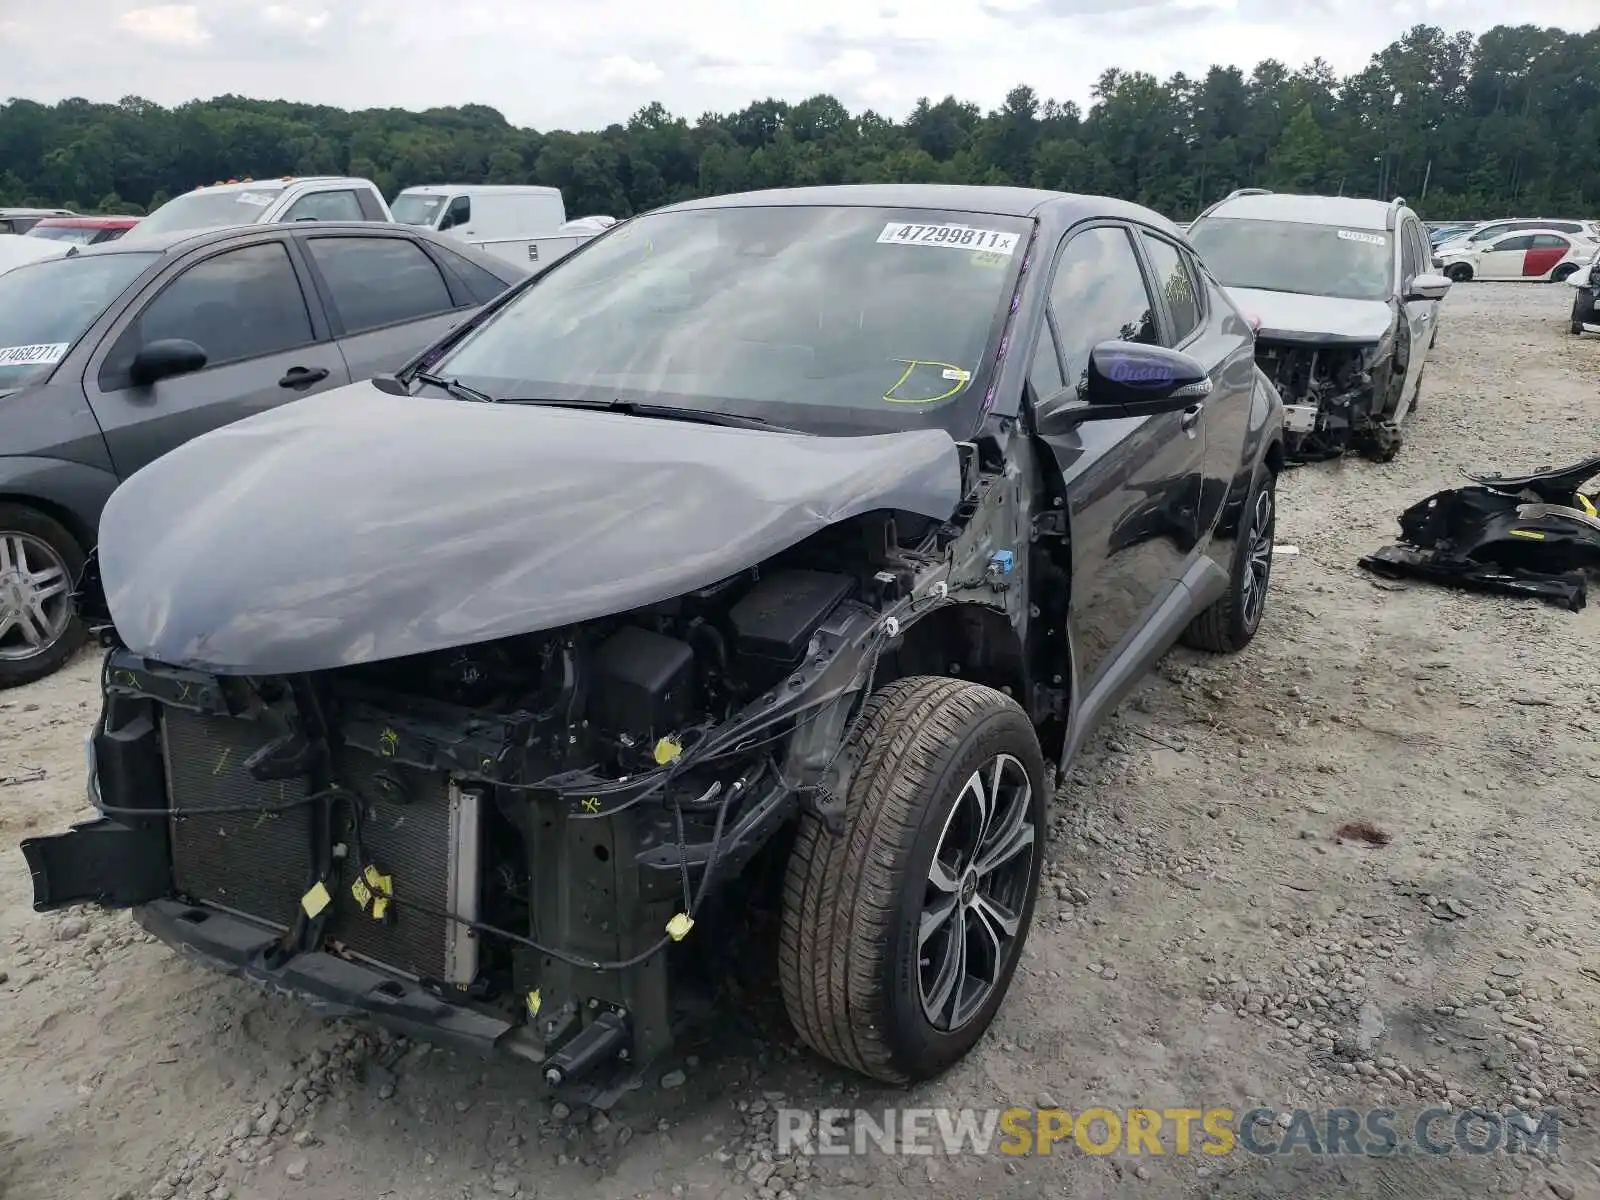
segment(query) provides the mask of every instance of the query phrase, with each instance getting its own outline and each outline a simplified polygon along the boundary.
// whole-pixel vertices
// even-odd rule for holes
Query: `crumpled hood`
[[[275,674],[319,670],[443,649],[552,628],[665,600],[747,568],[839,520],[886,507],[946,520],[960,499],[960,470],[955,442],[941,429],[847,438],[736,429],[599,412],[389,396],[365,382],[296,401],[197,438],[135,473],[113,494],[102,516],[98,561],[116,632],[133,652],[162,662],[228,674]]]
[[[1240,307],[1261,320],[1260,336],[1270,337],[1281,334],[1301,338],[1323,335],[1336,340],[1378,342],[1390,328],[1393,315],[1388,303],[1375,300],[1351,300],[1245,288],[1227,288],[1228,293]]]

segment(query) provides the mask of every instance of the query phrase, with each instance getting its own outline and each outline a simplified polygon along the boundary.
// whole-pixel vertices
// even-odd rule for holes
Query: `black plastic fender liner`
[[[64,833],[25,839],[19,844],[32,877],[34,911],[45,912],[88,903],[124,909],[165,896],[172,888],[164,828],[157,826],[132,827],[103,817],[72,826]]]

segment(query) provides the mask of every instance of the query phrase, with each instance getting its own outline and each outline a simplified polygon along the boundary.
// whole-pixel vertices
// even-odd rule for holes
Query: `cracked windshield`
[[[4,6],[0,149],[0,1197],[29,1200],[1600,1200],[1600,622],[1600,6],[1549,0],[1526,19],[1479,0],[1441,2],[948,0],[932,7],[602,0],[583,6],[108,1]]]

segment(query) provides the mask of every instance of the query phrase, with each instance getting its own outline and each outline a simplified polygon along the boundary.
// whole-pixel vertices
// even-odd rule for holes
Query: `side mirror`
[[[1417,275],[1412,281],[1405,297],[1406,301],[1433,301],[1442,300],[1451,288],[1453,282],[1443,274],[1430,274]]]
[[[143,345],[129,366],[129,380],[135,387],[148,387],[162,380],[194,372],[203,368],[208,361],[206,352],[196,343],[183,339],[159,339]]]
[[[1205,368],[1190,356],[1162,347],[1110,339],[1095,346],[1091,353],[1079,400],[1054,405],[1040,415],[1041,432],[1085,422],[1175,413],[1202,402],[1213,388]]]

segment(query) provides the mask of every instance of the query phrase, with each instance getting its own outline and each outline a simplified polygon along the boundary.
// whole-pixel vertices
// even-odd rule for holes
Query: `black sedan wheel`
[[[821,1056],[886,1083],[903,1084],[935,1077],[961,1059],[988,1029],[1008,990],[1030,925],[1042,867],[1046,772],[1035,733],[1023,709],[1001,692],[955,679],[916,676],[888,685],[871,698],[849,749],[854,765],[841,836],[830,835],[818,816],[803,816],[786,877],[779,979],[790,1018],[802,1040]]]
[[[0,688],[19,686],[46,677],[60,668],[83,643],[86,633],[76,609],[75,590],[85,559],[75,540],[57,522],[32,508],[0,503]]]

